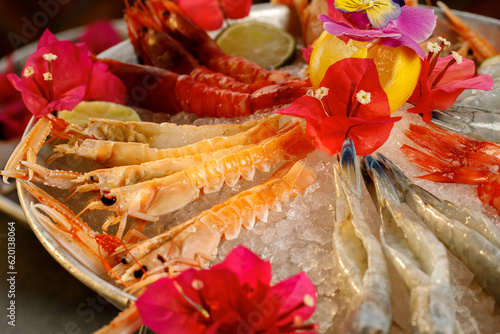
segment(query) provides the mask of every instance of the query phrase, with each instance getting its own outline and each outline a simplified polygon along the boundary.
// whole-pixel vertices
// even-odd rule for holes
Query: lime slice
[[[125,121],[141,121],[140,117],[134,109],[126,106],[109,102],[97,101],[82,101],[71,111],[66,110],[58,111],[57,116],[64,119],[69,123],[76,124],[85,124],[89,122],[89,118],[93,117],[96,118],[102,118]]]
[[[295,38],[287,32],[270,24],[254,21],[246,21],[239,23],[233,24],[228,27],[217,37],[216,42],[226,54],[233,56],[241,56],[260,65],[264,68],[269,69],[273,69],[286,64],[293,59],[295,48]]]

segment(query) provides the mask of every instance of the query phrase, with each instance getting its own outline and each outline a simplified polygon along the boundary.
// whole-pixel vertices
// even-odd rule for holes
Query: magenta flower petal
[[[317,299],[315,286],[305,273],[300,273],[271,287],[270,292],[272,300],[280,300],[279,305],[278,314],[283,314],[286,315],[278,320],[278,325],[283,326],[294,324],[297,324],[297,319],[309,319],[315,311]]]
[[[219,6],[216,0],[176,0],[180,7],[186,14],[186,15],[204,30],[214,30],[218,29],[222,27],[224,18],[221,11]]]
[[[233,19],[240,19],[245,17],[249,15],[252,4],[252,0],[221,0],[222,6],[228,18]]]
[[[394,38],[390,37],[381,39],[380,44],[390,47],[394,47],[405,46],[410,48],[414,50],[419,56],[422,60],[425,56],[425,54],[420,45],[411,38],[407,36],[402,34],[399,38]],[[390,28],[388,28],[383,29],[386,30]]]
[[[55,43],[59,41],[55,36],[53,33],[52,33],[47,29],[46,29],[40,38],[38,43],[37,46],[37,50],[39,49]]]
[[[111,21],[104,20],[102,21],[96,21],[86,26],[79,39],[86,45],[91,53],[96,55],[119,43],[122,39],[121,37],[115,29]]]
[[[402,11],[400,17],[396,20],[392,21],[388,24],[388,28],[393,28],[399,31],[404,35],[418,43],[420,43],[428,39],[432,34],[435,28],[437,18],[432,9],[407,6],[401,8]]]
[[[247,284],[251,287],[256,287],[258,282],[262,282],[266,284],[270,283],[272,278],[271,271],[271,266],[269,262],[261,260],[259,257],[245,247],[237,246],[232,252],[228,254],[223,262],[213,267],[214,269],[225,268],[231,271],[238,276],[242,285]],[[249,272],[255,273],[255,275],[248,275]]]
[[[334,10],[329,10],[329,14],[334,16],[332,17],[323,14],[318,16],[323,23],[324,29],[329,33],[336,36],[345,36],[354,40],[364,42],[374,41],[380,39],[379,43],[391,47],[406,46],[416,51],[422,60],[426,55],[418,43],[428,38],[433,32],[436,22],[436,17],[432,10],[405,6],[401,8],[401,15],[396,19],[389,22],[386,27],[379,29],[374,29],[367,24],[362,15],[367,14],[359,12],[345,13],[341,18],[338,11]]]
[[[8,79],[17,90],[21,92],[23,100],[28,110],[39,118],[58,110],[71,110],[85,98],[124,103],[126,98],[124,85],[116,76],[106,72],[107,66],[99,63],[94,65],[87,47],[83,44],[76,44],[70,41],[58,41],[50,31],[45,30],[35,52],[28,57],[21,78],[13,74],[8,75]]]
[[[93,64],[92,72],[92,76],[89,82],[84,99],[85,100],[106,101],[120,104],[124,104],[127,94],[125,85],[121,82],[119,78],[109,72],[107,72],[108,66],[100,61]]]
[[[199,313],[182,295],[176,285],[177,283],[173,280],[167,278],[160,279],[151,285],[135,302],[139,314],[145,325],[152,329],[159,334],[168,333],[203,333],[204,329],[207,326],[197,321]],[[176,302],[165,302],[170,300]]]
[[[466,89],[472,89],[491,90],[493,83],[491,76],[480,74],[475,76],[475,66],[473,61],[468,59],[463,59],[461,64],[454,62],[453,55],[442,58],[438,58],[435,67],[431,70],[428,58],[422,61],[422,68],[417,86],[409,100],[415,107],[408,109],[409,112],[422,114],[424,122],[430,122],[432,119],[432,111],[434,108],[443,109],[447,109],[453,105],[460,94]],[[453,61],[452,66],[448,66]],[[441,79],[437,80],[438,75]]]
[[[358,29],[349,24],[345,22],[339,22],[332,19],[328,16],[321,13],[318,17],[324,23],[323,26],[326,31],[331,34],[335,36],[339,36],[344,35],[352,39],[363,42],[370,41],[375,39],[384,37],[389,38],[399,38],[401,35],[401,33],[394,31],[390,31],[386,32],[382,30],[376,29]]]
[[[316,294],[315,287],[304,273],[272,286],[270,285],[271,277],[269,262],[262,260],[246,248],[239,246],[230,253],[224,261],[207,270],[199,270],[189,269],[175,278],[163,278],[151,285],[137,300],[135,304],[144,323],[156,332],[188,334],[195,333],[291,333],[312,327],[315,325],[301,326],[302,321],[306,321],[311,316],[316,304]]]

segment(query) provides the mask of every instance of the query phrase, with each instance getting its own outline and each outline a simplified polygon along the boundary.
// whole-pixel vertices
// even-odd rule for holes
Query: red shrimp
[[[430,174],[420,176],[420,178],[436,182],[469,184],[478,186],[477,190],[479,197],[483,203],[493,206],[500,215],[500,145],[490,142],[476,140],[452,133],[433,125],[429,128],[422,126],[411,124],[405,135],[421,147],[427,151],[427,153],[405,144],[401,148],[402,152],[414,163],[419,167]]]
[[[241,57],[235,57],[227,55],[223,52],[214,40],[202,29],[189,19],[175,2],[167,0],[142,0],[136,2],[136,6],[126,8],[126,14],[130,17],[145,16],[149,18],[140,20],[142,24],[149,24],[148,28],[157,29],[159,24],[161,30],[169,35],[176,40],[198,60],[200,64],[205,66],[215,72],[220,72],[236,79],[244,83],[251,83],[264,80],[270,80],[276,82],[280,82],[289,79],[290,75],[282,71],[268,71],[256,64]]]
[[[254,83],[243,83],[225,74],[213,71],[205,66],[201,66],[196,58],[184,48],[181,44],[164,32],[158,22],[150,17],[145,15],[137,6],[134,9],[128,8],[125,14],[125,19],[131,41],[141,61],[147,65],[151,65],[170,70],[176,73],[183,74],[189,74],[195,79],[208,85],[231,90],[236,92],[251,93],[258,89],[276,83],[269,80],[261,80]]]
[[[190,113],[194,113],[200,117],[233,117],[250,115],[258,111],[272,110],[291,103],[296,99],[306,94],[311,87],[309,80],[288,81],[286,85],[270,85],[257,90],[252,93],[242,93],[210,86],[196,80],[188,75],[180,75],[171,71],[151,66],[143,65],[126,64],[110,59],[99,59],[107,64],[110,71],[121,79],[127,88],[128,104],[158,112],[174,114],[183,110]]]

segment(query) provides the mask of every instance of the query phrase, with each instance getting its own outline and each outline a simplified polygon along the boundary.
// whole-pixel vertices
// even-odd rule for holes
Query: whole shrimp
[[[136,155],[140,153],[137,149],[147,150],[146,158],[153,159],[163,152],[167,157],[169,151],[171,156],[187,154],[182,160],[164,161],[160,164],[171,170],[179,170],[183,166],[187,167],[191,164],[199,163],[213,157],[213,152],[223,147],[239,146],[243,144],[257,142],[275,133],[278,128],[279,117],[273,116],[248,121],[243,124],[225,124],[200,126],[186,125],[179,126],[171,123],[127,122],[101,119],[91,119],[90,123],[86,125],[69,124],[62,119],[49,115],[38,122],[16,148],[4,170],[0,172],[4,179],[11,178],[28,180],[63,189],[70,189],[82,184],[88,177],[106,179],[105,183],[110,182],[110,177],[105,177],[103,171],[88,175],[82,180],[83,173],[59,170],[52,170],[36,164],[36,154],[49,135],[54,138],[65,139],[70,139],[68,146],[74,149],[75,153],[84,152],[89,143],[94,143],[93,148],[101,150],[97,154],[91,150],[86,152],[94,154],[89,157],[103,164],[130,164],[130,154]],[[61,152],[53,154],[48,160],[49,163],[64,154],[66,145],[61,147]],[[104,141],[92,140],[85,142],[88,138],[97,138],[111,140],[124,141],[120,144]],[[206,152],[207,153],[193,158],[190,154]],[[113,154],[113,149],[122,153],[126,151],[126,155]],[[136,174],[145,175],[144,170],[138,169]],[[130,171],[122,175],[129,177],[135,172]],[[167,146],[171,149],[154,149],[158,147]],[[137,163],[144,162],[136,158]],[[150,168],[159,168],[153,164]],[[104,160],[103,155],[109,157]],[[106,171],[106,176],[111,173]],[[217,155],[224,153],[220,151]],[[119,171],[115,170],[114,175]]]
[[[237,92],[217,87],[211,86],[197,80],[189,75],[180,75],[171,71],[148,65],[126,64],[110,59],[100,59],[100,61],[106,63],[110,72],[116,75],[125,85],[127,89],[128,99],[127,104],[147,109],[156,112],[175,114],[183,110],[201,117],[233,117],[250,115],[258,111],[271,110],[292,103],[295,99],[306,94],[311,86],[309,80],[292,80],[283,85],[276,84],[265,86],[250,93]]]
[[[484,290],[492,296],[496,303],[500,303],[500,230],[482,213],[473,211],[463,206],[457,206],[450,202],[440,200],[426,190],[411,183],[395,165],[385,160],[402,192],[402,197],[408,205],[425,223],[430,230],[447,246],[449,250],[473,272],[475,279]]]
[[[291,121],[282,127],[276,135],[258,144],[236,153],[227,155],[221,158],[209,160],[200,165],[195,165],[173,174],[127,186],[114,188],[103,194],[100,201],[95,201],[88,204],[86,209],[93,209],[113,211],[120,217],[130,216],[151,221],[156,221],[160,215],[175,211],[198,198],[202,189],[206,193],[214,192],[220,190],[224,182],[230,187],[234,186],[241,176],[249,179],[253,178],[255,168],[265,171],[269,170],[271,162],[279,162],[285,159],[298,159],[303,157],[313,150],[313,146],[302,131],[302,127],[297,122]]]
[[[113,272],[130,288],[137,290],[165,275],[174,276],[191,267],[200,268],[206,268],[209,262],[217,252],[217,247],[223,237],[229,240],[237,237],[242,226],[248,229],[253,228],[256,219],[266,222],[268,210],[279,211],[281,207],[280,202],[285,202],[299,194],[303,195],[305,191],[316,179],[314,171],[306,167],[302,161],[286,163],[267,180],[263,183],[240,193],[187,221],[167,231],[152,238],[139,243],[123,253],[122,262],[113,268]]]
[[[246,131],[260,123],[264,122],[270,117],[264,117],[256,119],[252,119],[242,123],[203,125],[189,125],[191,124],[179,125],[168,122],[158,123],[141,121],[137,122],[133,121],[124,121],[96,118],[90,118],[88,123],[83,125],[65,123],[62,131],[71,142],[81,142],[85,139],[91,139],[124,142],[132,142],[148,144],[150,147],[159,149],[170,148],[176,148],[194,143],[211,138],[225,136],[230,136]],[[61,134],[56,134],[57,138],[63,138]],[[62,119],[57,119],[58,122],[63,121]]]
[[[433,125],[429,128],[411,123],[409,129],[405,131],[405,135],[428,152],[428,154],[406,144],[401,147],[401,151],[415,164],[422,169],[430,173],[419,178],[436,182],[455,183],[478,185],[477,190],[479,197],[484,204],[491,205],[500,213],[500,181],[498,172],[500,165],[500,144],[483,141],[479,141],[452,133]]]
[[[235,57],[224,54],[224,53],[213,39],[209,37],[207,33],[187,17],[175,2],[167,0],[141,0],[136,2],[136,6],[131,6],[127,8],[127,14],[131,15],[135,12],[139,12],[140,15],[146,15],[151,17],[151,21],[157,20],[160,24],[162,30],[176,40],[198,60],[200,64],[205,66],[215,72],[220,72],[236,79],[244,83],[251,83],[264,80],[270,80],[276,82],[284,81],[290,77],[288,73],[281,71],[268,71],[256,64],[241,57]]]
[[[237,133],[231,136],[221,136],[210,138],[179,147],[160,149],[150,147],[147,143],[127,142],[118,142],[106,140],[85,139],[82,143],[68,144],[57,145],[54,150],[57,153],[78,155],[101,165],[110,167],[137,164],[168,158],[175,158],[207,152],[212,152],[221,149],[241,145],[256,143],[276,133],[279,123],[279,117],[268,117],[263,118],[252,127],[245,131]]]
[[[390,170],[379,160],[367,156],[365,160],[366,170],[369,175],[364,179],[371,185],[367,188],[372,191],[372,196],[378,206],[382,221],[381,231],[381,240],[385,255],[392,263],[410,291],[410,300],[411,322],[414,333],[461,333],[461,329],[456,317],[450,277],[450,267],[445,247],[432,232],[410,217],[403,209],[404,198],[401,194],[397,183],[391,181],[394,177]],[[391,164],[388,160],[384,159],[384,163]]]
[[[361,174],[358,160],[352,140],[348,139],[344,142],[338,165],[334,166],[335,187],[336,193],[335,216],[333,239],[334,256],[341,272],[347,289],[345,289],[352,301],[349,306],[346,323],[346,332],[353,333],[389,333],[392,320],[391,296],[389,274],[381,245],[370,229],[365,220],[361,207]]]

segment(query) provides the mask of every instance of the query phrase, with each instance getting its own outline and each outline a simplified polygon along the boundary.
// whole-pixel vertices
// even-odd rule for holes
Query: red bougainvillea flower
[[[432,110],[436,108],[439,109],[448,109],[453,105],[460,94],[466,89],[472,89],[491,90],[493,83],[491,76],[482,74],[476,75],[475,66],[473,61],[462,57],[453,51],[451,55],[443,58],[438,56],[447,45],[450,43],[441,37],[438,43],[428,43],[427,48],[429,52],[427,57],[422,62],[422,66],[417,86],[408,101],[416,106],[407,111],[414,113],[422,114],[424,122],[430,122],[432,118]]]
[[[318,90],[311,96],[305,96],[298,99],[290,106],[276,112],[283,114],[304,118],[306,122],[306,134],[310,137],[317,148],[331,155],[339,152],[345,139],[350,137],[355,144],[356,150],[360,155],[366,155],[375,151],[388,139],[394,122],[398,121],[400,117],[390,117],[390,109],[388,99],[379,82],[377,70],[372,59],[346,58],[335,63],[327,70]]]
[[[27,61],[22,73],[21,78],[14,74],[8,74],[8,79],[17,90],[21,92],[25,105],[36,117],[40,118],[54,111],[65,110],[71,110],[84,99],[88,100],[97,99],[118,103],[124,103],[126,96],[126,88],[117,77],[106,71],[106,65],[99,63],[93,64],[88,50],[84,44],[75,44],[69,41],[59,41],[50,31],[46,30],[40,39],[36,51],[28,57]],[[93,74],[99,77],[92,80]]]
[[[243,18],[249,15],[250,9],[252,4],[252,0],[175,0],[186,14],[190,18],[203,29],[208,30],[216,30],[222,27],[225,18],[234,19],[238,19]]]
[[[86,26],[81,35],[79,40],[84,43],[92,54],[97,55],[120,42],[122,39],[118,33],[113,26],[112,22],[108,21],[96,21]]]
[[[316,292],[315,287],[304,272],[271,286],[271,263],[262,260],[246,248],[239,246],[230,253],[223,262],[207,270],[199,270],[189,269],[174,279],[164,278],[153,283],[135,302],[138,311],[145,325],[160,334],[165,333],[193,334],[201,333],[291,333],[296,331],[313,333],[317,326],[316,324],[309,325],[303,324],[314,312],[316,305]]]
[[[28,123],[31,116],[30,112],[26,108],[21,95],[11,84],[8,79],[7,75],[14,72],[14,61],[11,54],[7,58],[7,65],[4,71],[0,75],[0,140],[6,140],[21,137],[25,128]]]

